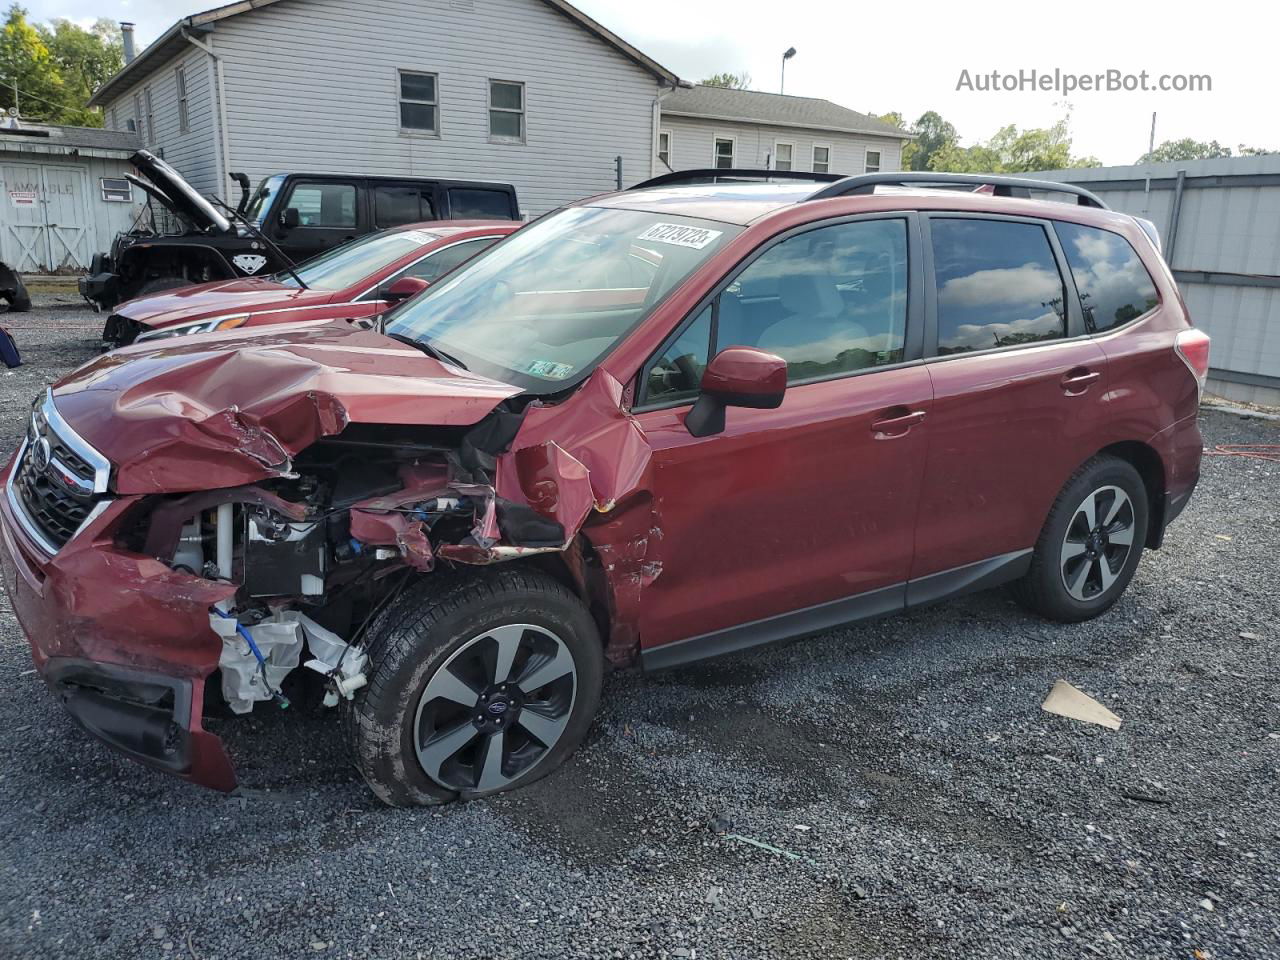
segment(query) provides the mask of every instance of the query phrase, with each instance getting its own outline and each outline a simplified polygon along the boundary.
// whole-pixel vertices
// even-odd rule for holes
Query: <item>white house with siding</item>
[[[901,169],[902,146],[910,139],[904,131],[883,121],[822,99],[700,85],[674,90],[662,99],[658,152],[660,171],[728,167],[827,172],[849,175]]]
[[[535,216],[577,198],[615,189],[619,160],[624,186],[651,176],[657,155],[660,98],[681,84],[676,76],[563,0],[370,0],[355,5],[339,0],[247,0],[182,19],[95,92],[91,104],[103,107],[108,128],[136,133],[204,193],[238,200],[229,172],[243,171],[253,184],[276,172],[395,175],[487,180],[515,184],[524,213]]]
[[[146,199],[123,176],[132,169],[127,160],[140,146],[135,134],[94,128],[10,122],[0,129],[0,261],[21,273],[79,272],[89,266],[93,252],[108,248],[116,233],[129,228]]]

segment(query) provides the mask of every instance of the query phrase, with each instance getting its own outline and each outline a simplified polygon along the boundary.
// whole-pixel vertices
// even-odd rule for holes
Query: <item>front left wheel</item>
[[[349,743],[358,769],[378,797],[394,806],[425,805],[494,794],[530,784],[556,769],[584,739],[599,703],[603,669],[602,644],[594,621],[582,602],[564,585],[542,572],[512,567],[498,567],[459,574],[439,572],[414,583],[377,618],[369,633],[370,681],[346,707]]]

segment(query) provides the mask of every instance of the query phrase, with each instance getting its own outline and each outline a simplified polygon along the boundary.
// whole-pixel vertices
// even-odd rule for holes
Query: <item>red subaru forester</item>
[[[1208,338],[1194,329],[1150,228],[1075,187],[995,177],[889,173],[848,178],[708,171],[677,174],[567,207],[515,233],[380,321],[317,321],[198,335],[126,348],[87,363],[36,400],[27,437],[8,467],[0,513],[5,581],[44,680],[82,726],[122,752],[161,769],[224,790],[236,785],[230,758],[203,718],[289,700],[309,680],[344,715],[355,763],[378,796],[393,804],[433,803],[520,787],[552,771],[582,741],[597,707],[605,665],[663,668],[1005,583],[1027,608],[1062,622],[1099,616],[1125,591],[1144,548],[1155,548],[1194,490],[1202,451],[1196,413],[1208,362]]]

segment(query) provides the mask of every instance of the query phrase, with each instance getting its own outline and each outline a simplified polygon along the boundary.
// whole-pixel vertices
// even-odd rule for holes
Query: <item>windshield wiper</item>
[[[462,361],[433,345],[402,334],[380,331],[387,337],[417,348],[429,356],[465,370],[470,369]]]

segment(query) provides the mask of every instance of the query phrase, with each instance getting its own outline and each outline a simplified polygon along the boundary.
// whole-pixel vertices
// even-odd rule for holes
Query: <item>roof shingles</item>
[[[663,114],[690,116],[772,125],[809,128],[908,139],[910,134],[886,122],[841,106],[825,99],[804,97],[702,85],[674,91],[662,100]]]

